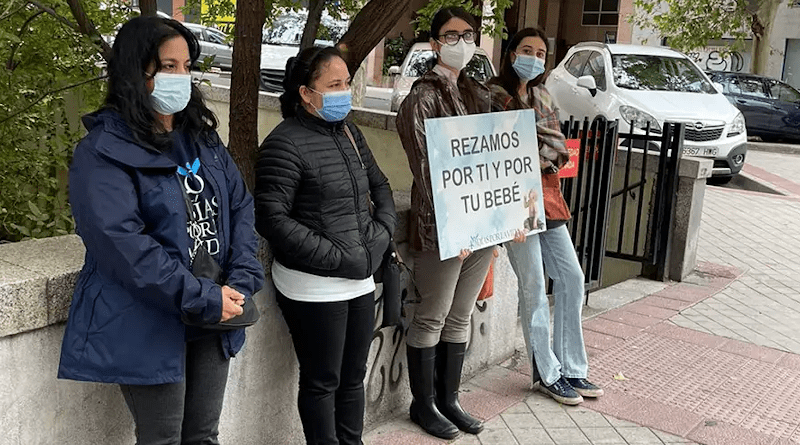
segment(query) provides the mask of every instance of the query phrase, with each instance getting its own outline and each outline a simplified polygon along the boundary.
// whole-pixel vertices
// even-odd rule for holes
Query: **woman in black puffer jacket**
[[[350,75],[339,51],[334,48],[309,48],[288,61],[281,104],[284,119],[262,143],[256,166],[256,228],[269,242],[275,258],[272,268],[272,278],[277,290],[277,300],[291,333],[300,367],[299,411],[308,444],[360,444],[365,403],[363,382],[374,322],[374,284],[372,276],[379,266],[395,229],[396,215],[389,182],[375,162],[363,136],[356,126],[343,122],[350,110]]]

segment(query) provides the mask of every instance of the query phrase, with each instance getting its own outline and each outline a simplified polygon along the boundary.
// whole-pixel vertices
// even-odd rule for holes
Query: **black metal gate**
[[[666,123],[661,131],[646,129],[644,134],[618,134],[618,122],[597,117],[592,122],[571,120],[562,123],[562,131],[568,139],[580,139],[578,176],[562,180],[562,190],[573,216],[569,227],[579,260],[584,271],[586,294],[600,287],[604,256],[639,262],[643,264],[643,275],[660,279],[664,277],[668,262],[668,253],[677,184],[678,159],[682,148],[683,124]],[[615,186],[615,166],[622,156],[625,160],[620,185]],[[654,173],[648,165],[649,153],[658,152],[658,161]],[[614,242],[608,246],[609,235]]]

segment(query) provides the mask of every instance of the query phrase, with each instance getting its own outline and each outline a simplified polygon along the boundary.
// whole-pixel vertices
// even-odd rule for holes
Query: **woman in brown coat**
[[[483,429],[483,424],[463,410],[458,401],[458,393],[471,316],[478,294],[487,274],[494,247],[471,252],[465,249],[455,258],[440,261],[424,123],[424,119],[482,113],[491,111],[488,89],[461,72],[475,52],[476,27],[473,17],[460,8],[443,8],[434,16],[431,28],[431,45],[438,55],[436,65],[416,82],[398,111],[397,128],[413,174],[410,225],[410,241],[414,263],[414,274],[421,301],[416,309],[406,338],[410,386],[414,399],[410,409],[411,419],[432,435],[447,439],[455,438],[459,429],[475,435]],[[434,389],[434,372],[437,376],[438,388]]]

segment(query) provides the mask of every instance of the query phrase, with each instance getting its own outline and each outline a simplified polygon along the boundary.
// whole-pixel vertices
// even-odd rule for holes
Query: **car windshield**
[[[402,76],[415,78],[423,75],[432,67],[433,60],[436,56],[433,50],[428,49],[426,50],[419,50],[415,51],[410,54],[408,63]],[[475,54],[468,64],[464,69],[466,75],[482,83],[488,81],[493,75],[491,64],[487,57],[481,54]]]
[[[262,36],[262,43],[277,45],[299,45],[304,30],[307,14],[302,12],[287,12],[274,19],[270,28],[265,27]],[[317,36],[318,40],[334,42],[338,41],[348,28],[348,22],[344,20],[337,20],[325,14],[323,14]]]
[[[619,87],[634,90],[672,91],[714,94],[716,91],[713,86],[703,75],[688,59],[682,58],[647,55],[635,55],[626,54],[612,56],[612,67],[614,83]]]

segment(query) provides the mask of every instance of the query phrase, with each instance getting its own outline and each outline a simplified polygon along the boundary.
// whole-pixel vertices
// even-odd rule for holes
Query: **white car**
[[[232,52],[233,54],[232,42],[225,33],[217,29],[193,23],[183,23],[183,25],[193,33],[199,42],[201,51],[200,58],[201,62],[207,57],[214,57],[210,65],[229,70],[232,69]]]
[[[728,181],[742,169],[747,151],[747,136],[744,116],[720,92],[720,86],[716,85],[686,56],[670,48],[619,44],[605,44],[594,42],[585,42],[573,46],[559,64],[549,75],[545,83],[560,111],[560,118],[567,121],[571,115],[579,121],[587,117],[591,120],[600,115],[609,120],[620,120],[620,133],[643,133],[649,122],[651,133],[660,134],[664,122],[685,122],[683,155],[714,158],[712,175],[720,182]],[[636,141],[632,146],[643,149],[642,142]],[[622,140],[621,145],[627,146],[626,140]]]
[[[307,11],[303,9],[299,11],[286,11],[273,20],[270,27],[265,27],[262,34],[262,42],[260,64],[260,88],[268,92],[283,93],[283,82],[287,60],[298,54],[302,35],[307,17]],[[349,21],[332,18],[326,11],[321,18],[320,29],[317,35],[326,39],[315,39],[314,46],[333,46],[345,32],[349,25]]]
[[[420,42],[413,45],[407,54],[402,65],[390,67],[389,74],[395,76],[391,102],[391,111],[397,112],[400,105],[408,94],[414,82],[429,70],[436,56],[429,42]],[[467,75],[483,83],[496,76],[496,71],[484,50],[478,46],[475,53],[465,69]]]

